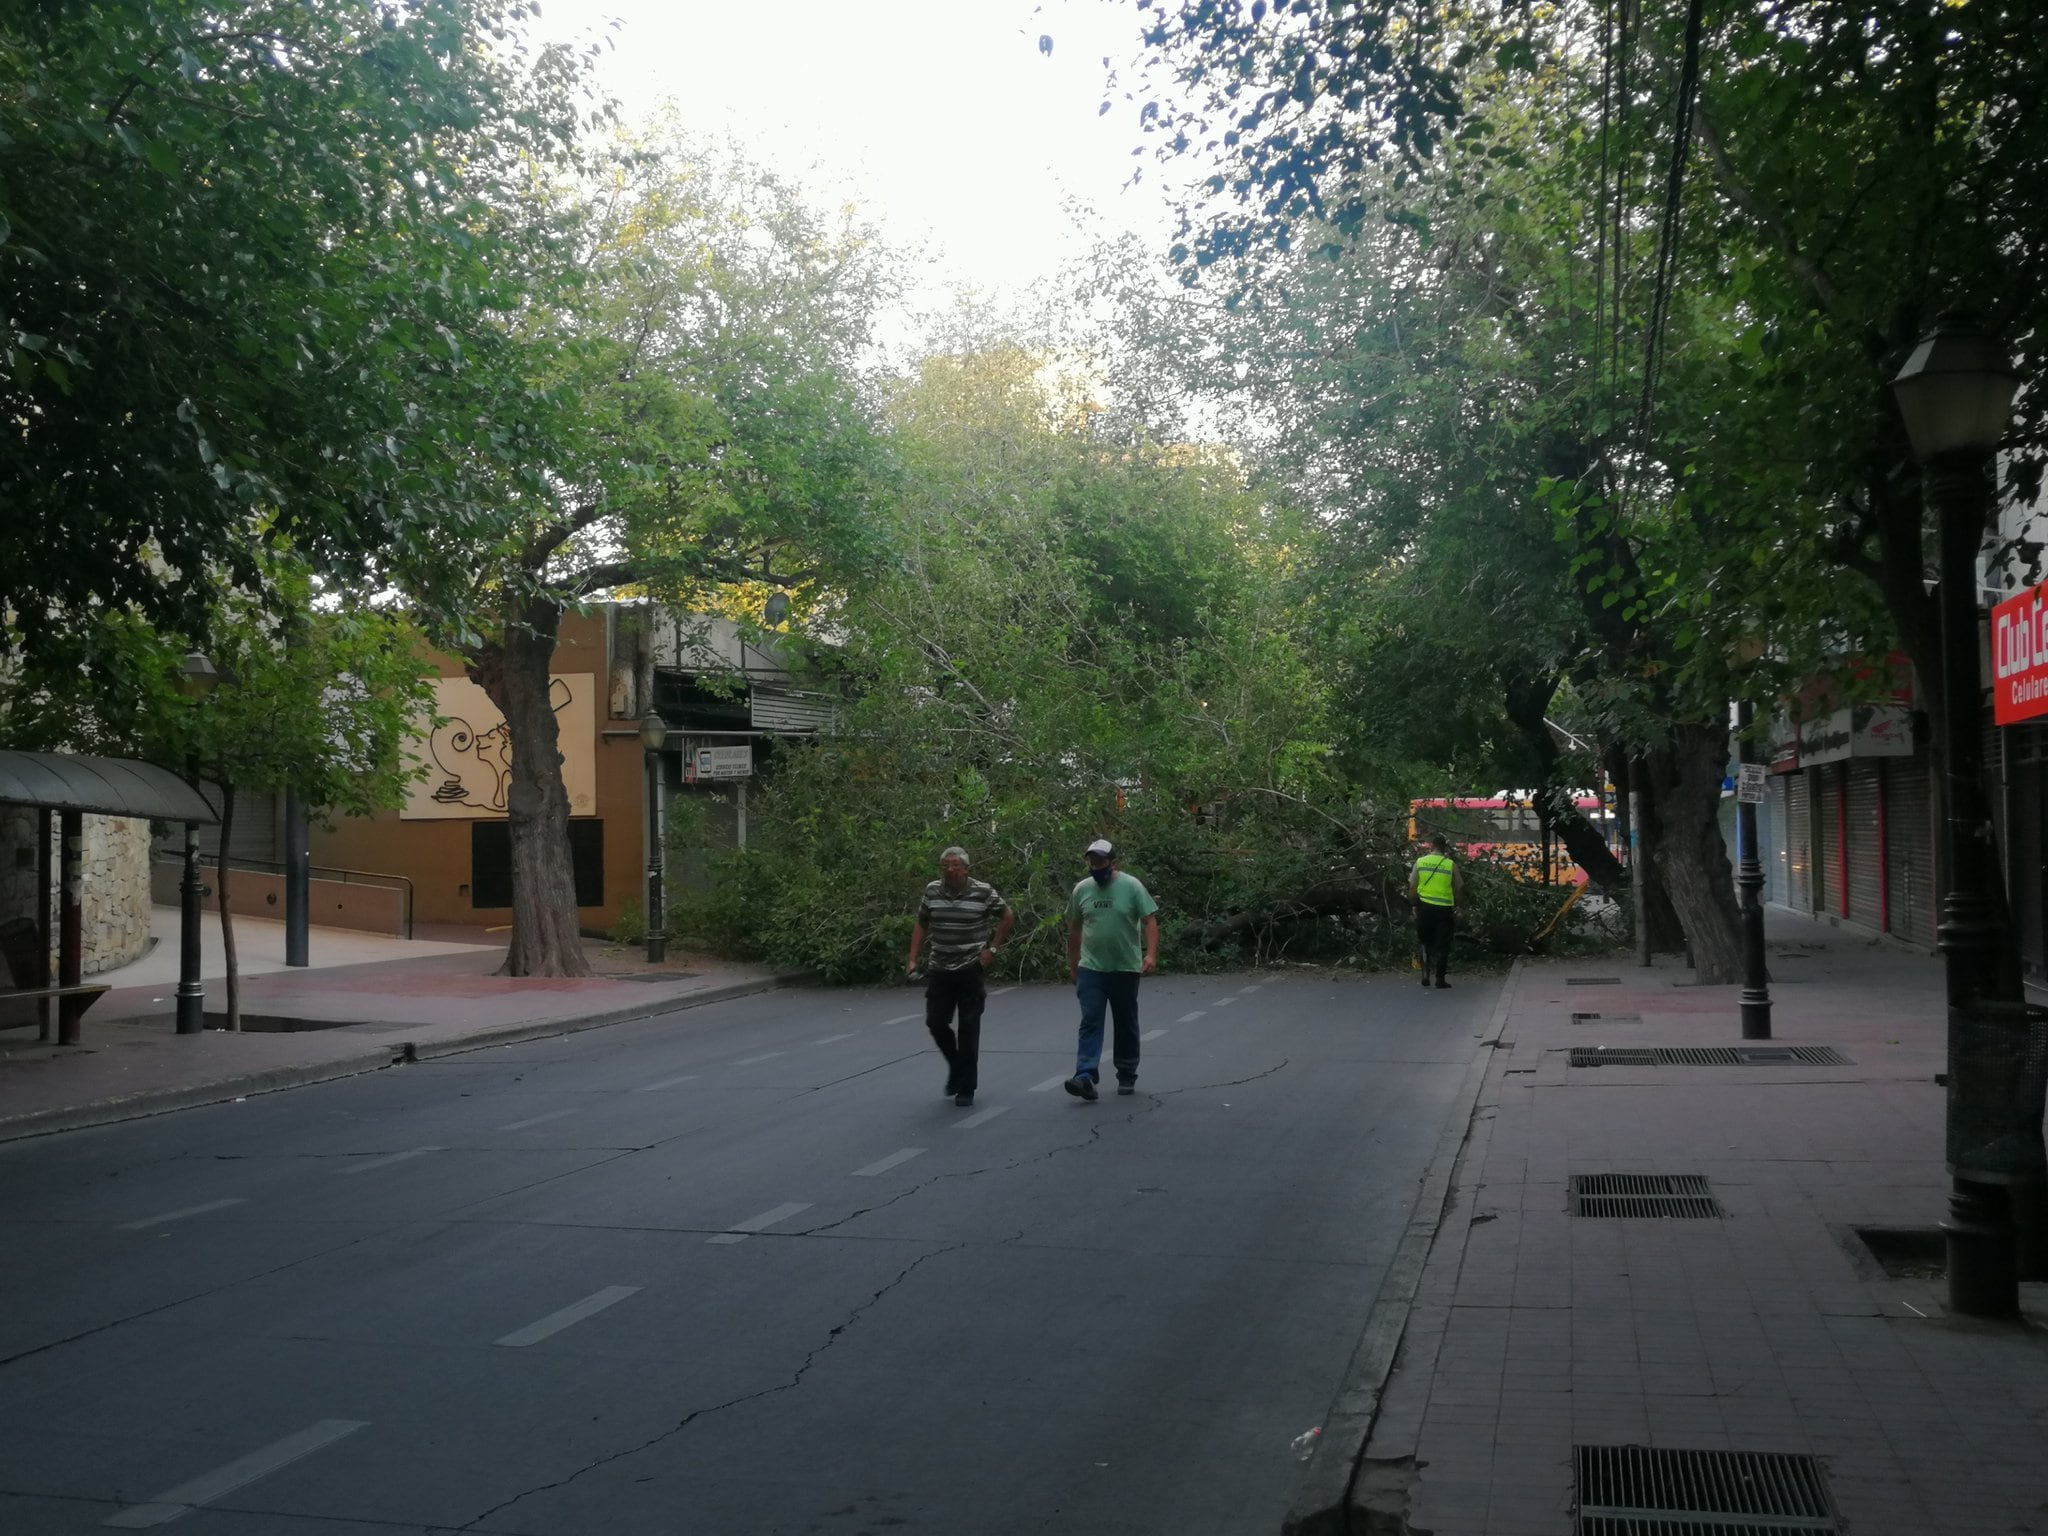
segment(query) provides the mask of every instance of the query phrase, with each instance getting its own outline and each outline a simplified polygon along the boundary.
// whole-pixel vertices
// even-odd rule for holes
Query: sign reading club
[[[1993,608],[1991,630],[1995,717],[1998,725],[2012,724],[2048,713],[2048,582]]]

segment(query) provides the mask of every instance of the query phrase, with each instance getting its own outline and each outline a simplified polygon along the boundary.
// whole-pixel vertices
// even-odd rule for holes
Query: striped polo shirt
[[[932,881],[926,887],[916,918],[929,934],[929,967],[935,970],[959,970],[975,963],[1002,915],[1009,909],[1003,898],[990,884],[970,878],[959,892],[949,891],[943,880]]]

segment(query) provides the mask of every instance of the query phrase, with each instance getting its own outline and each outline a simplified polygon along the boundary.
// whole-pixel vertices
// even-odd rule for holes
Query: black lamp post
[[[2009,1132],[2011,1082],[2025,1043],[2025,1010],[2016,1000],[1997,997],[2003,937],[1989,893],[1996,875],[1988,832],[1990,821],[1981,782],[1981,719],[1976,561],[1991,512],[1991,467],[2019,381],[2003,345],[1971,317],[1949,313],[1915,348],[1892,385],[1921,470],[1924,500],[1938,523],[1944,843],[1948,877],[1937,938],[1945,960],[1948,1026],[1947,1153],[1952,1179],[1950,1218],[1944,1225],[1951,1309],[1970,1316],[2014,1316],[2018,1310],[2016,1243],[2009,1188],[2025,1171],[2012,1166],[2016,1148]]]
[[[657,712],[650,711],[640,723],[639,736],[645,752],[648,775],[648,837],[646,958],[652,964],[665,960],[665,914],[663,889],[662,768],[661,753],[668,737],[668,727]]]
[[[1768,988],[1768,975],[1761,894],[1765,883],[1758,842],[1756,804],[1744,797],[1748,786],[1738,784],[1737,833],[1740,855],[1737,875],[1744,943],[1744,985],[1739,1001],[1742,1039],[1765,1040],[1772,1038],[1772,1003]],[[1752,702],[1746,699],[1737,702],[1738,761],[1745,766],[1756,763],[1756,748],[1751,736],[1754,715]]]
[[[180,966],[175,1005],[176,1033],[193,1035],[204,1030],[205,991],[201,976],[202,883],[200,878],[198,824],[187,822],[184,829],[183,864],[180,887]],[[174,682],[179,694],[196,703],[211,693],[219,680],[218,671],[203,653],[195,650],[182,657]],[[196,768],[189,774],[197,788]]]

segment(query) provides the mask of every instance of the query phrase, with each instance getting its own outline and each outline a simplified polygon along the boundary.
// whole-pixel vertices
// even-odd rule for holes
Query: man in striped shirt
[[[968,853],[956,845],[940,854],[941,879],[928,883],[918,908],[905,975],[915,975],[924,941],[930,939],[926,999],[926,1025],[948,1065],[945,1093],[960,1107],[971,1106],[976,1088],[980,1023],[986,1000],[984,974],[1014,926],[1014,914],[992,885],[970,878]],[[952,1024],[957,1009],[958,1037]]]

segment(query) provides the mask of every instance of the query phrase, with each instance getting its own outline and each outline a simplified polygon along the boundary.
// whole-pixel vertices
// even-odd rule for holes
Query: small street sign
[[[1736,791],[1738,803],[1759,804],[1765,800],[1766,769],[1764,764],[1746,763],[1739,765]]]
[[[697,748],[695,774],[697,780],[746,778],[751,776],[751,745],[732,746],[704,747]]]

